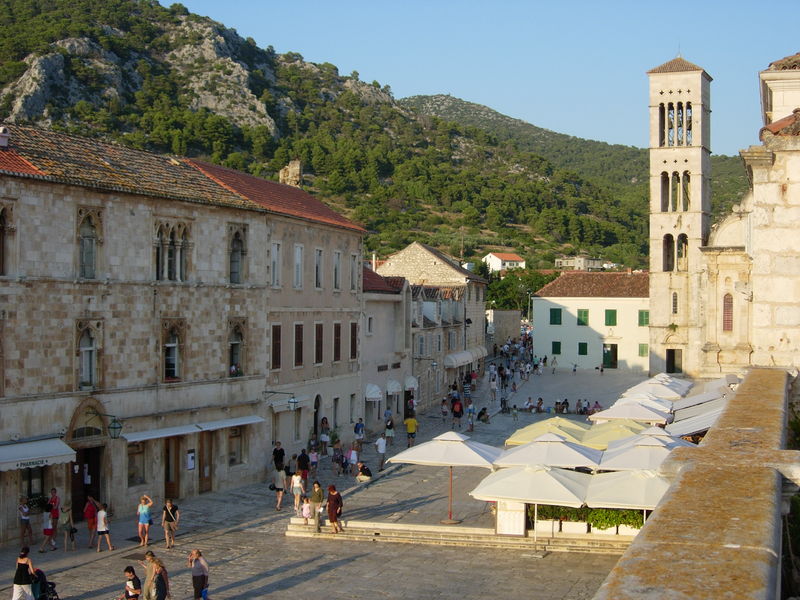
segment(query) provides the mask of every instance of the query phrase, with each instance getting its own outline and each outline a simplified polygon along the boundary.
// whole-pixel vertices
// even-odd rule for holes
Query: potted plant
[[[619,511],[614,509],[595,508],[590,510],[588,514],[588,521],[591,527],[592,534],[609,535],[616,535],[620,519]]]
[[[570,534],[587,534],[589,526],[587,521],[588,509],[584,507],[579,508],[565,507],[559,507],[559,519],[561,523],[561,533]]]
[[[618,534],[634,536],[638,534],[644,523],[644,516],[642,512],[637,510],[620,510],[620,521],[618,527]]]
[[[533,523],[535,518],[534,528],[536,532],[551,535],[559,531],[560,526],[556,512],[556,507],[549,505],[539,505],[536,507],[533,505],[528,505],[528,514],[529,520]]]

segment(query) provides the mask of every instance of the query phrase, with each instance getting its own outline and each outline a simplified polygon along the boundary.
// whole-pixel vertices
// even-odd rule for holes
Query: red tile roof
[[[368,268],[364,267],[363,269],[363,292],[378,293],[397,294],[399,290],[397,289],[389,282],[385,278]]]
[[[771,123],[761,129],[759,137],[763,141],[765,133],[769,132],[774,135],[783,136],[793,136],[800,135],[800,109],[795,109],[792,114]]]
[[[20,174],[43,176],[45,174],[17,153],[14,149],[10,148],[4,149],[0,147],[0,172],[11,174],[21,173]]]
[[[358,231],[365,232],[363,228],[347,219],[307,192],[295,187],[266,180],[235,170],[192,159],[186,159],[185,162],[194,166],[200,171],[222,186],[245,197],[271,212]]]
[[[647,71],[648,74],[680,72],[701,71],[711,80],[712,78],[700,67],[686,60],[679,56],[665,63]]]
[[[569,271],[563,273],[553,281],[547,284],[534,294],[539,297],[592,297],[603,298],[612,297],[621,298],[625,297],[644,298],[649,297],[649,273],[593,272]]]
[[[769,64],[768,70],[793,70],[800,69],[800,53],[799,53],[779,59]]]
[[[521,262],[525,260],[518,255],[513,253],[491,252],[489,254],[494,256],[504,261],[516,261]]]

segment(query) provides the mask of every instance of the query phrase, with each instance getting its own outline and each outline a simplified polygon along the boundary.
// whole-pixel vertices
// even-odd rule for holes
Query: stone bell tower
[[[678,57],[649,71],[649,113],[650,133],[649,144],[650,186],[650,372],[695,373],[699,367],[703,328],[700,295],[701,248],[707,244],[710,223],[710,83],[712,79],[702,68]]]

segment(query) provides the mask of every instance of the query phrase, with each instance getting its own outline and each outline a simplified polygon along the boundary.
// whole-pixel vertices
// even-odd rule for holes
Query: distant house
[[[525,259],[514,253],[508,253],[492,252],[483,257],[482,261],[487,265],[490,272],[498,272],[516,268],[525,269]]]
[[[582,369],[599,367],[636,369],[647,372],[649,364],[649,273],[589,272],[563,272],[557,279],[538,290],[532,300],[533,312],[534,352],[540,356],[556,357],[561,367],[567,368],[575,364]]]
[[[603,260],[599,258],[591,258],[587,256],[579,255],[580,256],[563,257],[555,259],[555,269],[586,271],[595,271],[602,270],[605,266]]]

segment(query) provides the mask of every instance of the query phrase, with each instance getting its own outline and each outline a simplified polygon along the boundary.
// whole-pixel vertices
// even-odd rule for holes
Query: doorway
[[[319,434],[319,410],[321,402],[321,399],[319,395],[317,395],[314,400],[313,423],[313,432],[316,438]]]
[[[403,419],[409,418],[414,412],[414,394],[413,390],[404,390],[404,406]]]
[[[682,349],[667,349],[666,354],[666,373],[682,373]]]
[[[199,434],[199,460],[198,464],[199,472],[199,492],[202,493],[212,491],[213,483],[213,432],[204,431]]]
[[[617,368],[618,364],[618,348],[617,344],[603,344],[603,359],[602,363],[604,368]]]
[[[180,437],[171,437],[164,440],[164,492],[165,498],[176,499],[180,497],[180,489],[179,485],[180,471]]]
[[[101,466],[104,447],[81,448],[76,450],[76,461],[72,463],[71,484],[71,496],[73,509],[72,514],[75,521],[83,521],[83,508],[89,495],[100,501]]]

